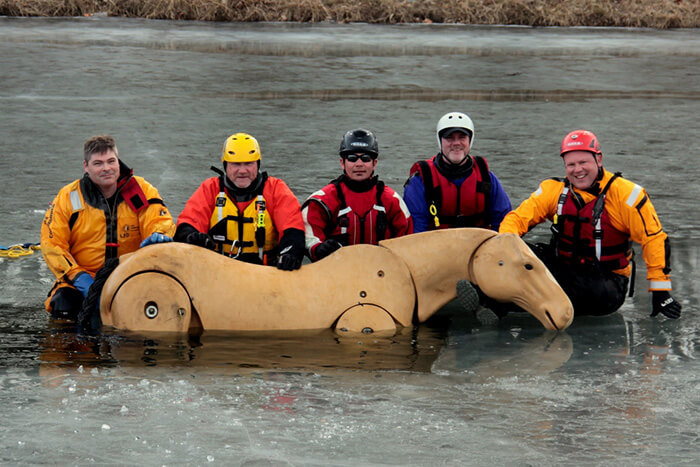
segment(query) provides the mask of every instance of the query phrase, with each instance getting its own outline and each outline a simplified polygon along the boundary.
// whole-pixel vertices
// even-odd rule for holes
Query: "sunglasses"
[[[358,155],[356,154],[349,154],[343,157],[348,161],[352,163],[354,163],[358,161],[358,159],[365,163],[367,163],[375,159],[371,156],[367,154]]]

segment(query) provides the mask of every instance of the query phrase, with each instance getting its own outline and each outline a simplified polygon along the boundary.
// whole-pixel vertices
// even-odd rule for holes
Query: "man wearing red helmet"
[[[392,189],[384,184],[374,173],[378,156],[378,145],[374,134],[367,130],[359,128],[345,133],[340,146],[340,163],[343,173],[320,190],[312,194],[302,206],[302,216],[305,223],[306,245],[311,261],[320,260],[343,246],[358,244],[376,244],[383,239],[397,237],[412,233],[412,221],[408,209],[399,195]]]
[[[565,165],[566,177],[562,179],[549,179],[542,182],[537,190],[516,209],[506,216],[500,226],[499,233],[509,232],[523,235],[536,225],[547,220],[553,221],[551,243],[533,245],[533,250],[547,266],[570,298],[578,315],[604,315],[616,311],[623,303],[633,270],[631,240],[641,244],[644,260],[646,264],[653,309],[651,317],[661,313],[672,319],[680,318],[681,306],[671,295],[670,264],[670,244],[646,191],[640,186],[604,169],[602,165],[602,154],[597,137],[591,131],[577,130],[566,135],[561,144],[560,154]]]

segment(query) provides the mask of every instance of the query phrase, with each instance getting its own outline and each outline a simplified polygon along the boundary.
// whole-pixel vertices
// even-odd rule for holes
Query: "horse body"
[[[280,271],[275,268],[244,263],[195,246],[179,243],[168,243],[152,245],[120,258],[120,263],[107,280],[102,292],[100,312],[103,324],[129,330],[186,332],[194,327],[209,330],[291,330],[335,327],[339,331],[395,331],[397,326],[408,326],[414,321],[422,322],[456,296],[455,283],[462,278],[477,283],[487,295],[502,301],[513,301],[534,315],[549,329],[563,329],[571,322],[573,311],[569,300],[548,271],[517,236],[501,235],[482,229],[450,229],[412,235],[380,242],[380,246],[360,245],[344,247],[319,262],[306,265],[296,271]]]
[[[470,259],[479,246],[488,240],[498,235],[495,231],[475,228],[467,229],[448,229],[425,232],[383,241],[379,244],[402,258],[409,268],[415,287],[417,298],[417,318],[419,322],[425,321],[439,309],[456,297],[456,282],[461,279],[473,280],[469,270]]]
[[[164,243],[141,249],[122,260],[104,285],[101,301],[102,323],[124,329],[156,331],[186,331],[190,328],[200,327],[206,330],[257,330],[330,328],[338,321],[347,329],[355,330],[355,322],[364,320],[378,329],[395,330],[395,323],[404,326],[411,325],[415,301],[415,294],[408,269],[400,259],[385,249],[367,244],[344,248],[320,262],[304,266],[297,271],[282,271],[272,267],[255,265],[233,260],[217,253],[183,243]]]

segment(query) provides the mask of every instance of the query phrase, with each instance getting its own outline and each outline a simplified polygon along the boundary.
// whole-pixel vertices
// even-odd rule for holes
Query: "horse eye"
[[[525,267],[528,270],[532,270],[533,268],[533,266],[531,264],[527,263],[526,262]]]
[[[504,264],[504,262],[503,261],[499,261],[499,266],[503,266]]]

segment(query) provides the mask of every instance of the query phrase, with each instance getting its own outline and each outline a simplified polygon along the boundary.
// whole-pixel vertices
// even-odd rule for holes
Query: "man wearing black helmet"
[[[345,133],[339,151],[342,174],[320,190],[312,194],[302,206],[302,214],[305,224],[306,248],[312,261],[320,260],[343,246],[358,244],[376,244],[383,239],[397,237],[412,233],[412,222],[408,209],[399,195],[392,189],[384,184],[374,173],[378,156],[378,145],[373,133],[364,129],[355,129]]]

